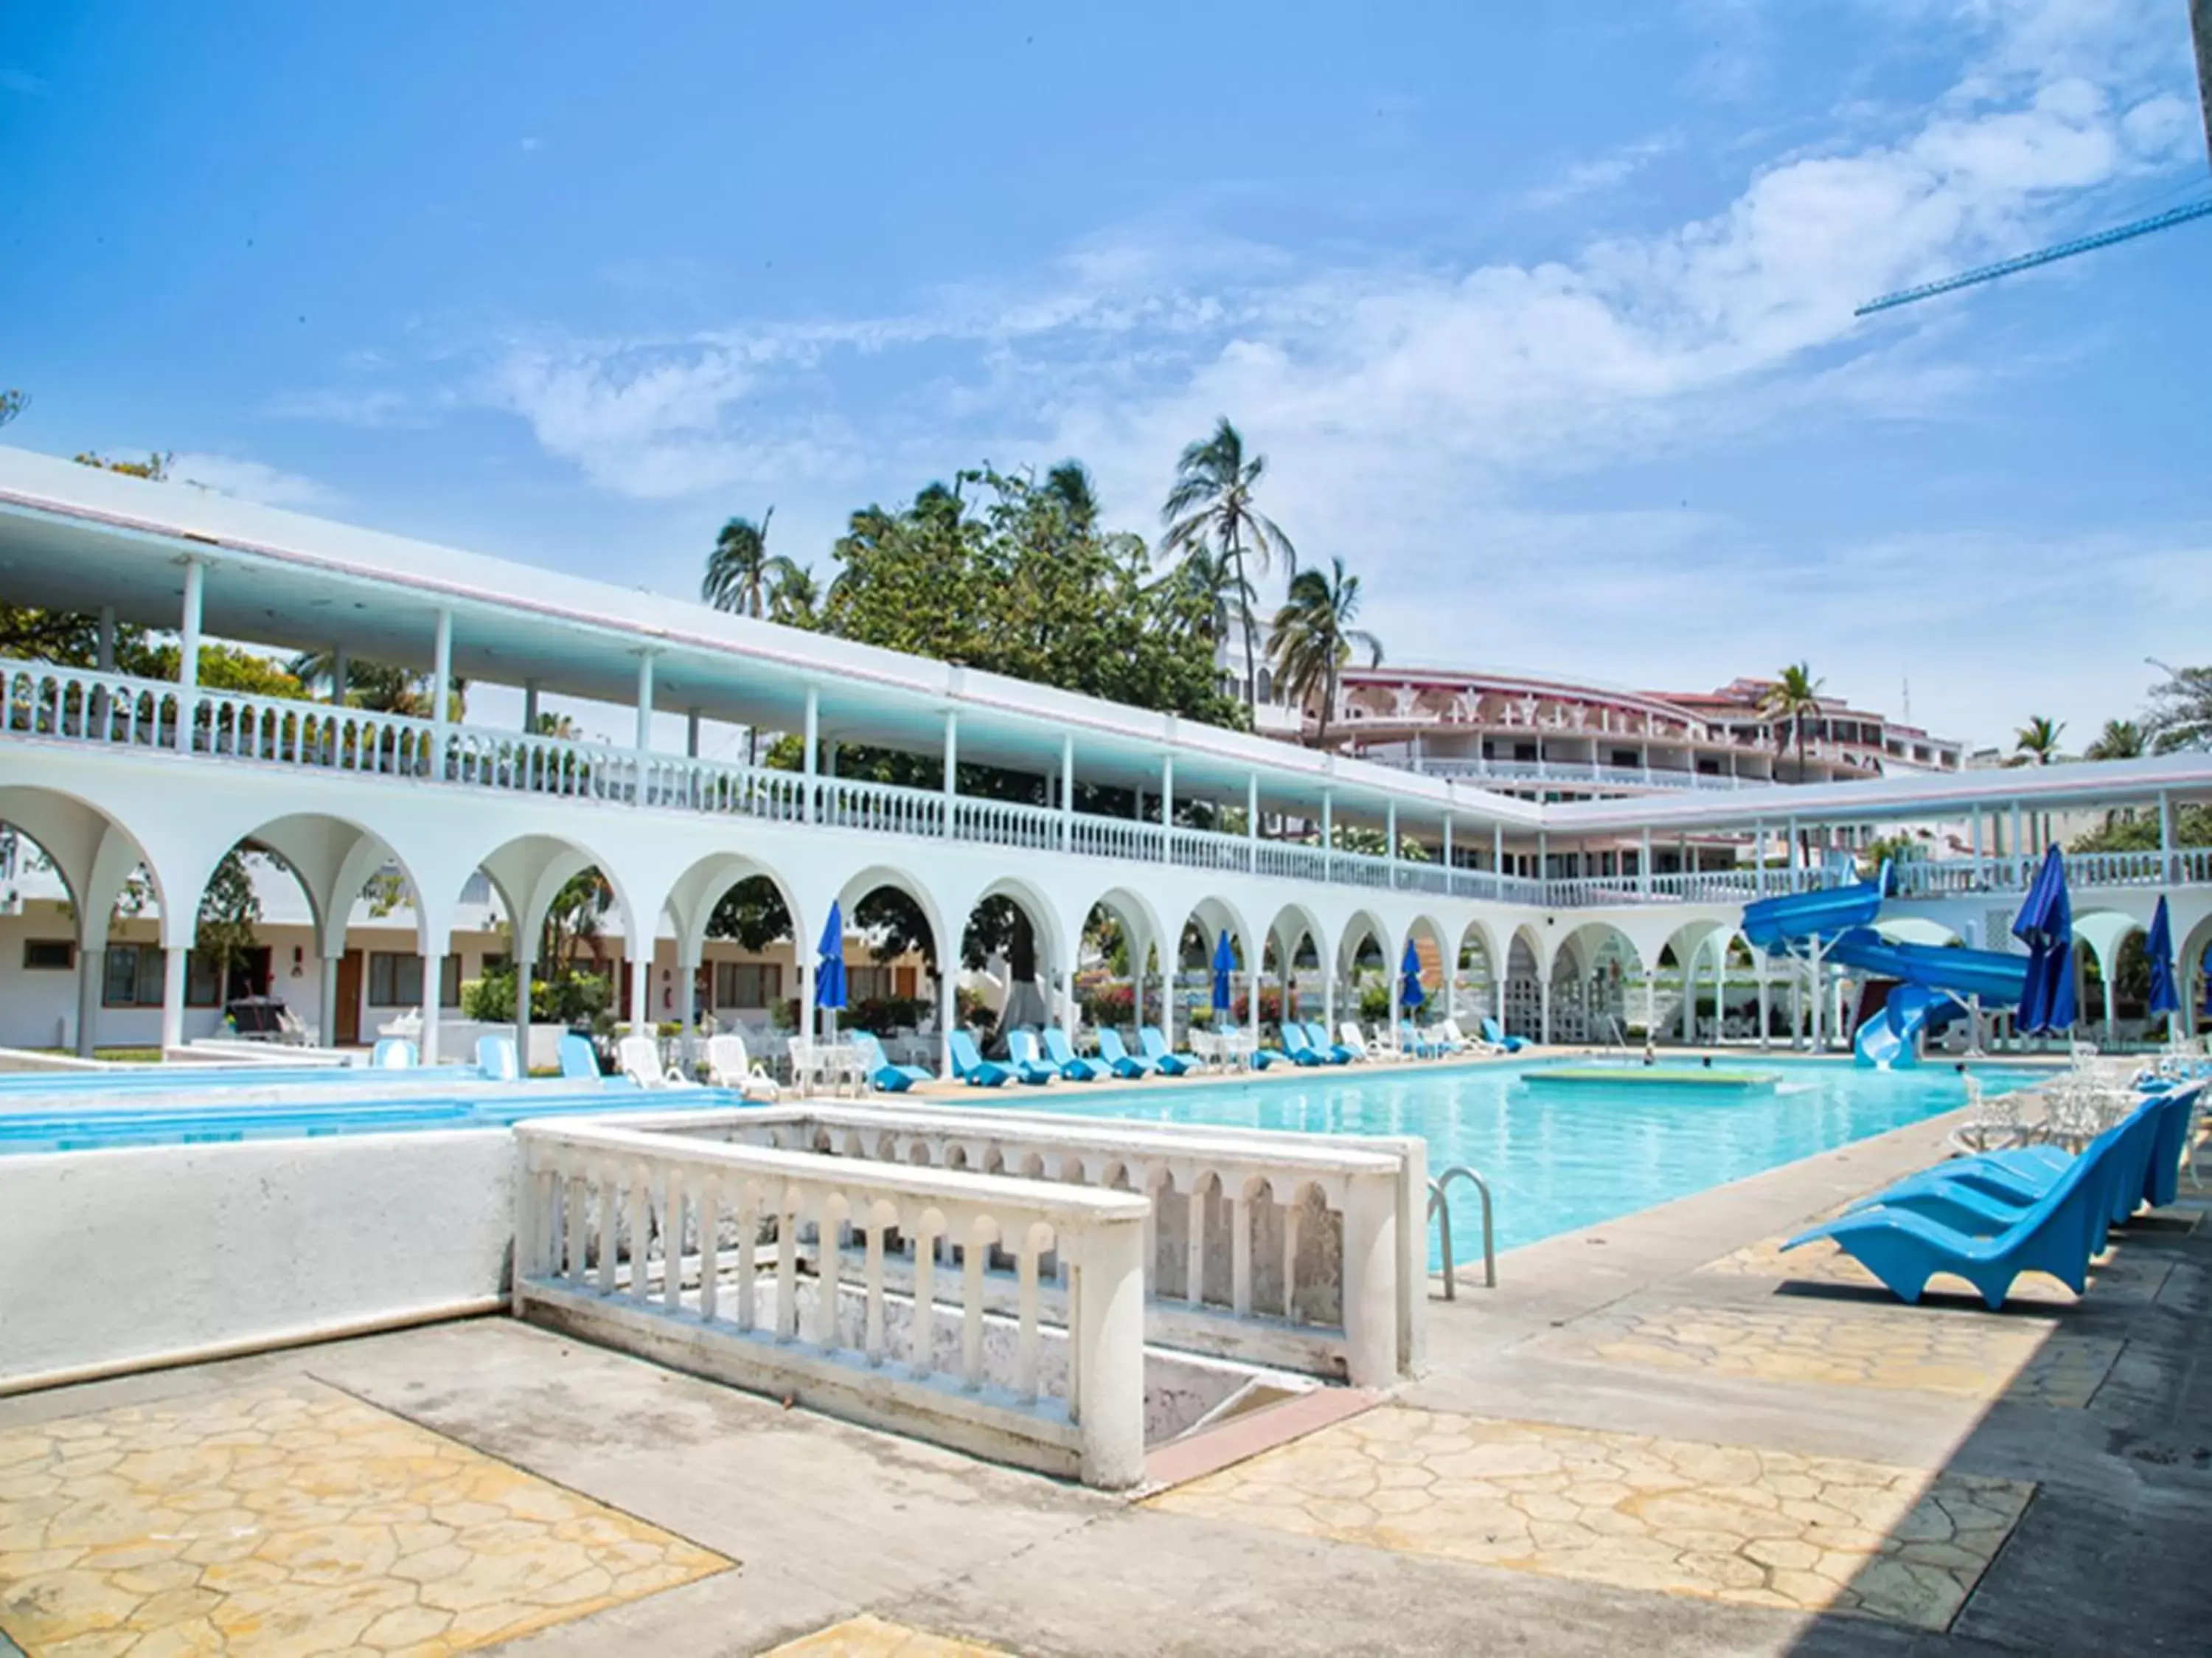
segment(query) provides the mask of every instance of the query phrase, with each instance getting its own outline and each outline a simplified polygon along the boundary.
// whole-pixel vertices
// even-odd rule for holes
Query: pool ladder
[[[1448,1186],[1455,1179],[1463,1179],[1475,1188],[1480,1204],[1486,1288],[1497,1288],[1492,1196],[1488,1184],[1480,1174],[1468,1166],[1459,1165],[1447,1168],[1430,1183],[1429,1216],[1440,1223],[1444,1299],[1456,1300],[1455,1266],[1451,1221],[1446,1199]]]

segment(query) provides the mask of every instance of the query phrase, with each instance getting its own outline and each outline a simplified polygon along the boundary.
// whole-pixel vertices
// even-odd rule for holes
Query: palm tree
[[[1778,752],[1785,747],[1789,737],[1794,736],[1797,756],[1798,782],[1804,782],[1806,769],[1806,720],[1822,712],[1820,692],[1826,681],[1812,675],[1808,663],[1802,662],[1784,667],[1759,698],[1759,711],[1777,723],[1775,732]]]
[[[2045,716],[2037,716],[2015,731],[2014,765],[2050,765],[2058,756],[2059,739],[2064,728],[2063,722],[2054,722]]]
[[[1332,558],[1333,576],[1310,568],[1295,574],[1289,583],[1285,602],[1274,617],[1267,649],[1286,700],[1301,708],[1317,693],[1321,707],[1316,746],[1324,747],[1340,672],[1357,648],[1369,653],[1372,667],[1382,659],[1382,643],[1371,633],[1352,627],[1361,603],[1360,578],[1346,576],[1341,558]]]
[[[1101,512],[1091,476],[1080,460],[1071,458],[1051,468],[1046,474],[1042,492],[1062,508],[1070,526],[1079,533],[1087,533],[1096,527]]]
[[[1242,435],[1224,415],[1210,437],[1187,446],[1178,460],[1176,480],[1164,503],[1163,553],[1187,552],[1206,546],[1234,571],[1235,604],[1243,626],[1248,718],[1256,716],[1256,659],[1254,646],[1255,625],[1248,565],[1266,575],[1272,558],[1279,552],[1288,571],[1295,572],[1296,550],[1279,527],[1255,506],[1254,493],[1266,470],[1266,456],[1247,454]]]
[[[1158,585],[1195,601],[1192,608],[1197,618],[1194,631],[1202,638],[1217,644],[1226,638],[1232,617],[1248,613],[1257,595],[1248,582],[1240,582],[1230,560],[1202,545],[1192,548]]]
[[[810,629],[817,625],[821,597],[818,582],[811,569],[797,565],[786,559],[783,570],[777,574],[767,594],[769,619],[783,625]]]
[[[787,558],[767,552],[767,536],[774,509],[771,505],[757,523],[739,515],[728,520],[719,533],[706,564],[700,591],[702,600],[718,609],[755,619],[767,616],[769,596],[775,585],[794,568]]]
[[[2132,721],[2115,719],[2106,722],[2099,735],[2085,750],[2084,758],[2092,760],[2115,760],[2142,757],[2148,750],[2142,728]]]

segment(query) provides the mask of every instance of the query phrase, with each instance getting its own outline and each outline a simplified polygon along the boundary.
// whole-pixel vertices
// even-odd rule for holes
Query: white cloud
[[[337,492],[316,480],[248,459],[204,453],[179,453],[170,458],[169,475],[173,480],[262,504],[282,507],[328,509],[343,500]]]

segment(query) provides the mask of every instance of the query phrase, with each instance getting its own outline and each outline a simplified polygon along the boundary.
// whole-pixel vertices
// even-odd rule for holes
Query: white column
[[[1324,879],[1329,879],[1333,871],[1333,808],[1332,790],[1323,789],[1322,798],[1322,841],[1324,852]],[[1333,969],[1329,976],[1333,984],[1334,974]],[[1328,1027],[1333,1031],[1334,1025],[1332,1021]]]
[[[1447,811],[1443,820],[1442,845],[1442,860],[1447,872],[1446,881],[1446,893],[1449,893],[1451,889],[1449,871],[1453,866],[1454,856],[1453,837],[1453,820],[1450,814]]]
[[[1399,849],[1397,828],[1397,808],[1395,801],[1392,800],[1386,804],[1386,859],[1390,869],[1390,885],[1395,891],[1397,884],[1396,868],[1399,857]]]
[[[819,731],[818,688],[809,683],[805,691],[803,725],[803,771],[805,780],[803,789],[803,820],[811,823],[817,819],[817,808],[815,781],[817,769],[817,747]],[[799,939],[798,942],[803,950],[805,942]]]
[[[1502,877],[1504,873],[1503,853],[1502,823],[1493,823],[1492,851],[1493,855],[1492,871],[1494,877]]]
[[[323,955],[319,960],[319,1045],[326,1048],[336,1046],[337,1039],[338,975],[342,952]]]
[[[629,1022],[633,1034],[650,1036],[653,1023],[650,1003],[651,976],[653,962],[653,942],[648,937],[641,948],[633,947],[629,960]],[[811,1007],[811,964],[808,968],[810,991],[807,1001]]]
[[[1061,753],[1060,777],[1060,845],[1063,852],[1072,850],[1073,837],[1073,792],[1074,785],[1074,748],[1072,733],[1064,733]]]
[[[2177,879],[2174,865],[2174,821],[2170,791],[2160,789],[2158,798],[2160,823],[2160,878],[2164,884],[2173,884]],[[2111,1039],[2110,1019],[2108,1015],[2107,1040]],[[2107,992],[2108,1001],[2110,993],[2108,982]]]
[[[642,758],[652,747],[652,728],[654,713],[655,654],[648,649],[640,653],[635,695],[635,738],[634,746]]]
[[[453,619],[450,610],[441,609],[437,613],[431,683],[432,712],[434,728],[429,773],[434,779],[443,780],[449,716],[449,690],[452,676]]]
[[[198,660],[201,637],[205,567],[200,560],[190,558],[185,561],[181,618],[176,746],[179,753],[191,753],[195,743]],[[181,987],[177,1011],[181,1019]]]
[[[1686,1046],[1695,1040],[1695,1004],[1697,994],[1697,964],[1702,946],[1692,946],[1683,959],[1683,997],[1681,1007],[1681,1038]]]
[[[1967,821],[1969,848],[1970,877],[1977,887],[1980,885],[1982,872],[1981,813],[1978,806],[1968,809]]]
[[[514,961],[515,982],[514,1029],[519,1072],[526,1079],[530,1074],[530,1030],[532,1020],[534,971],[533,949],[518,937]]]
[[[1551,997],[1551,975],[1547,971],[1539,974],[1540,1003],[1540,1039],[1546,1045],[1550,1045],[1552,1039]]]
[[[426,1066],[437,1064],[439,1057],[439,1027],[441,1018],[441,985],[442,958],[439,953],[425,952],[422,956],[422,994],[421,1000],[422,1033],[419,1057]]]
[[[939,991],[939,1013],[940,1037],[939,1076],[942,1080],[951,1081],[953,1077],[950,1039],[957,1017],[957,997],[954,970],[944,956],[940,955]]]
[[[523,728],[526,734],[535,735],[539,721],[540,682],[534,678],[525,681],[525,696]]]
[[[1639,868],[1638,891],[1640,895],[1648,897],[1650,892],[1650,879],[1652,854],[1650,829],[1647,824],[1642,832]]]
[[[2028,878],[2025,867],[2025,862],[2028,855],[2023,832],[2022,809],[2019,801],[2011,803],[2010,850],[2019,871],[2016,880],[2024,885]]]
[[[1164,857],[1172,862],[1171,849],[1175,798],[1174,780],[1174,760],[1172,753],[1163,756],[1161,765],[1161,782],[1160,819],[1164,832],[1163,845]]]
[[[104,987],[105,948],[87,948],[81,945],[78,953],[78,1001],[75,1051],[81,1058],[93,1058],[95,1052],[98,1017]]]
[[[954,832],[955,804],[957,794],[957,737],[958,724],[957,710],[948,710],[945,716],[943,756],[942,801],[943,806],[943,833],[950,838]],[[1063,760],[1066,764],[1067,739],[1064,737]]]
[[[1257,861],[1256,844],[1260,837],[1260,795],[1258,774],[1255,772],[1248,777],[1247,802],[1247,814],[1248,869],[1256,873]]]
[[[1081,1424],[1081,1479],[1093,1487],[1116,1489],[1134,1485],[1145,1477],[1145,1280],[1148,1265],[1143,1258],[1149,1227],[1133,1218],[1089,1224],[1080,1236],[1071,1294],[1076,1414]]]
[[[163,997],[161,1012],[161,1045],[165,1051],[182,1045],[187,961],[187,950],[182,947],[164,950]]]
[[[1548,857],[1548,837],[1547,832],[1539,831],[1536,875],[1538,881],[1547,881],[1549,877]]]
[[[99,608],[96,647],[96,666],[101,673],[113,673],[115,665],[114,646],[116,623],[114,607],[108,605]]]
[[[1355,1175],[1347,1181],[1343,1220],[1342,1301],[1346,1346],[1347,1379],[1354,1387],[1389,1387],[1397,1380],[1399,1315],[1397,1291],[1400,1266],[1397,1183],[1393,1175]]]
[[[686,758],[695,760],[699,758],[702,710],[696,705],[686,710]]]

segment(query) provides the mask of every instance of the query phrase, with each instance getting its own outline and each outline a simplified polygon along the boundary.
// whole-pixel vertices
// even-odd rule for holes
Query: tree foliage
[[[2106,720],[2099,735],[2084,751],[2084,759],[2094,761],[2114,760],[2137,758],[2148,753],[2146,737],[2142,727],[2135,722],[2123,719]]]
[[[1286,534],[1256,504],[1256,491],[1267,467],[1265,455],[1249,452],[1238,429],[1224,415],[1209,437],[1190,443],[1179,456],[1176,479],[1163,505],[1163,553],[1187,556],[1204,549],[1215,563],[1208,575],[1231,592],[1244,631],[1245,701],[1248,722],[1256,716],[1256,687],[1252,571],[1266,574],[1273,558],[1279,555],[1288,570],[1296,572],[1296,551]]]
[[[2160,753],[2212,747],[2212,667],[2164,667],[2167,677],[2150,692],[2151,706],[2144,722],[2153,751]]]
[[[198,913],[193,949],[214,967],[226,995],[230,976],[256,944],[256,928],[263,911],[243,847],[234,847],[218,862],[207,883]]]
[[[2034,716],[2015,731],[2014,753],[2008,763],[2014,765],[2050,765],[2060,758],[2059,744],[2064,728],[2064,722],[2056,722],[2046,716]]]
[[[1813,675],[1808,662],[1786,666],[1759,698],[1759,711],[1775,722],[1776,745],[1780,751],[1793,737],[1797,756],[1799,781],[1804,781],[1807,745],[1806,722],[1820,713],[1824,680]]]
[[[1360,578],[1346,574],[1342,558],[1333,558],[1330,575],[1312,568],[1297,573],[1290,582],[1286,601],[1275,615],[1267,645],[1285,699],[1302,709],[1310,702],[1319,703],[1319,722],[1316,745],[1325,747],[1340,673],[1357,649],[1366,651],[1373,666],[1382,661],[1382,647],[1377,637],[1353,625],[1361,605]]]

